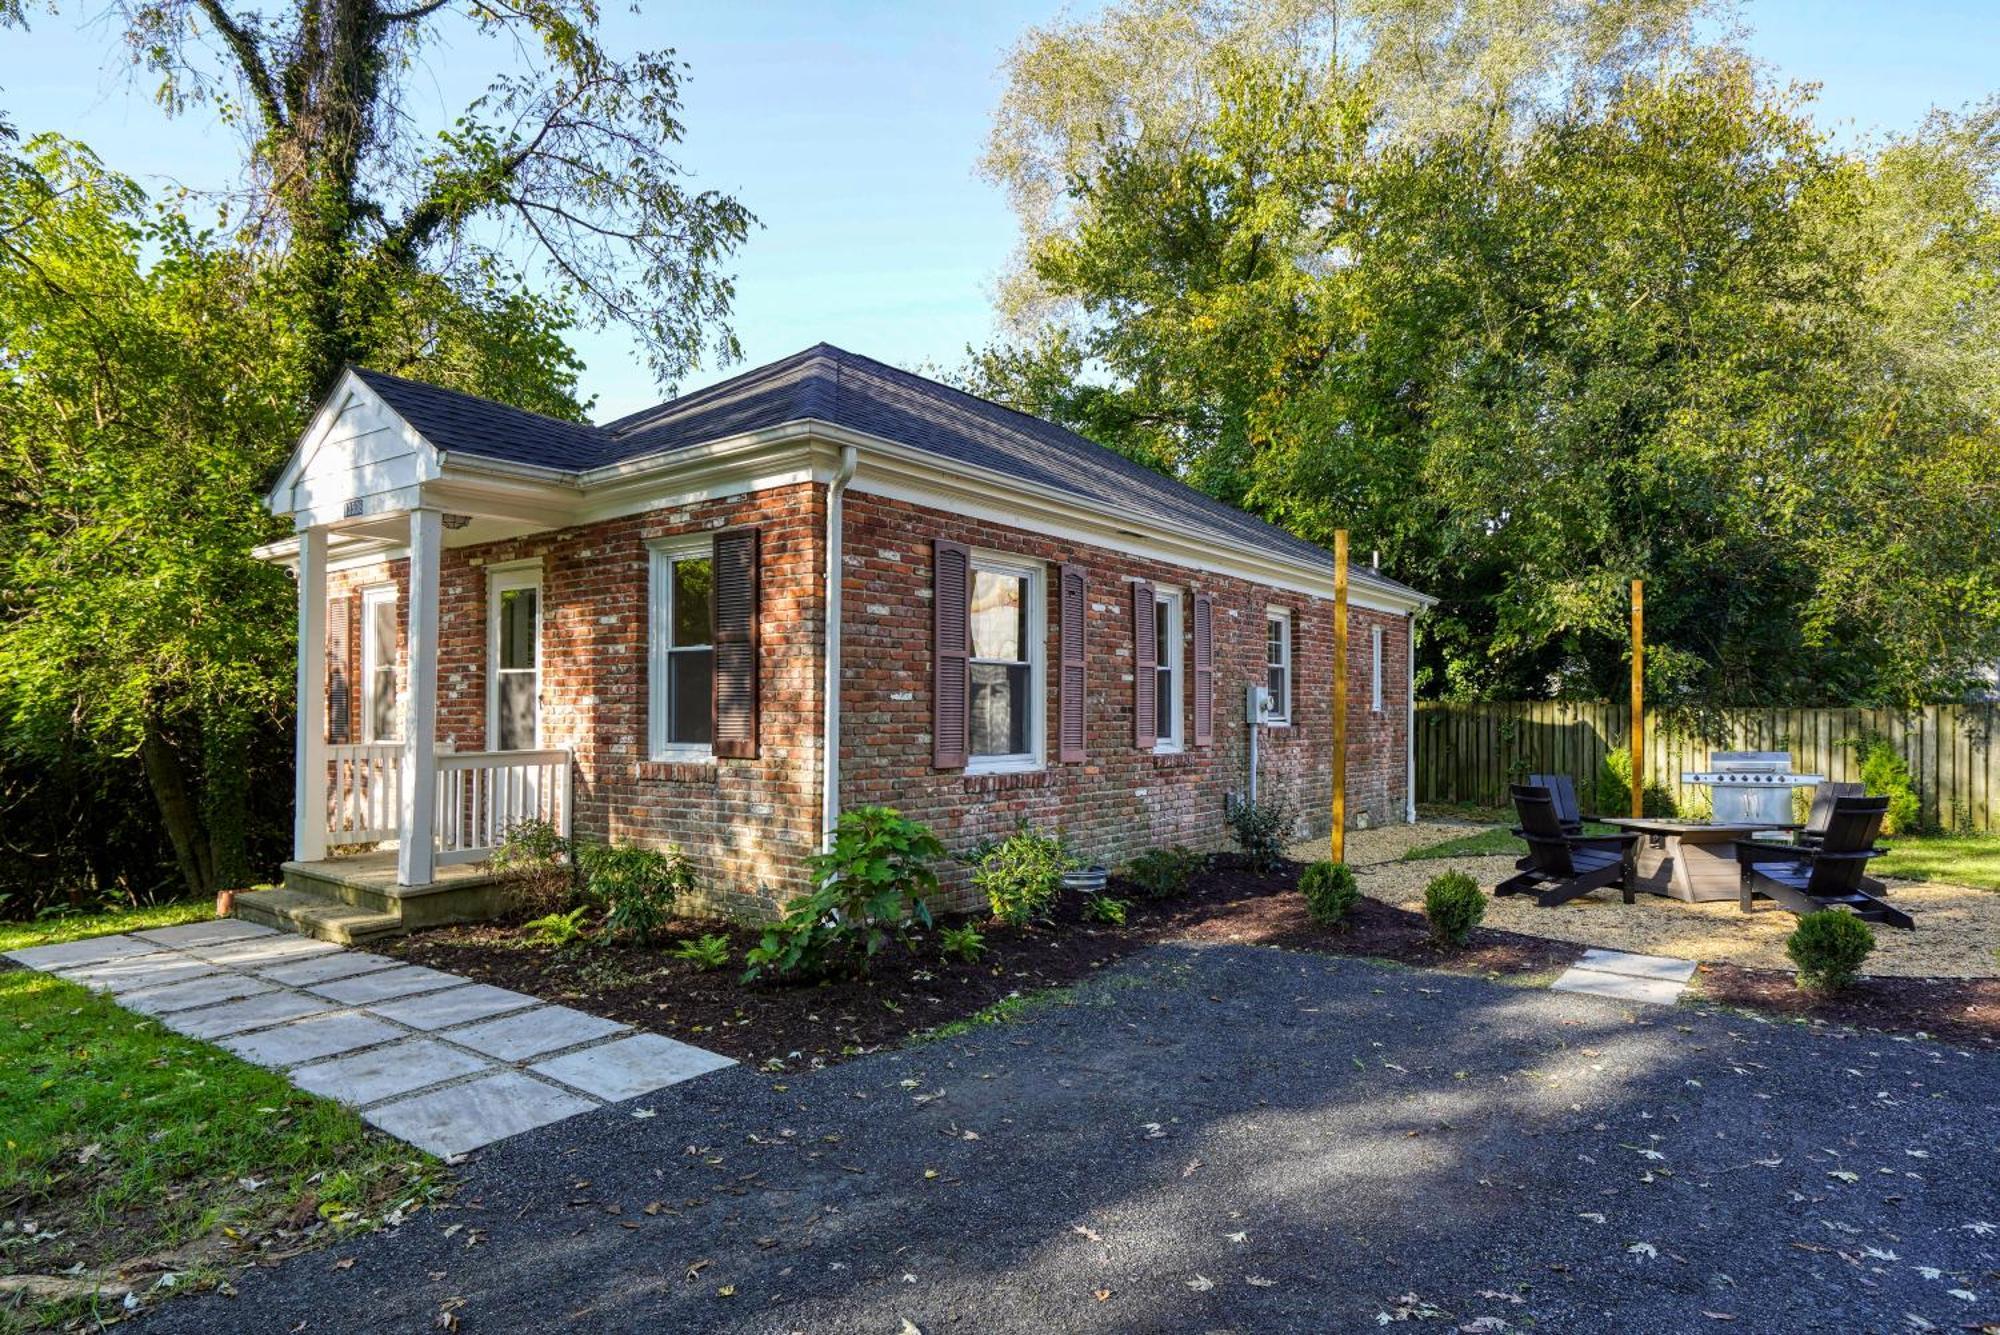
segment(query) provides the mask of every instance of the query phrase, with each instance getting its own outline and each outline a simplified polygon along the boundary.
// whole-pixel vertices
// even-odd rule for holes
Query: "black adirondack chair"
[[[1635,902],[1634,864],[1638,834],[1626,833],[1604,836],[1582,836],[1564,829],[1550,788],[1538,785],[1510,785],[1510,792],[1521,824],[1513,832],[1528,843],[1529,855],[1521,861],[1519,873],[1496,886],[1495,896],[1535,893],[1539,907],[1552,907],[1605,887],[1618,886],[1627,905]]]
[[[1907,929],[1915,927],[1912,917],[1871,893],[1864,873],[1867,861],[1887,851],[1875,845],[1889,800],[1885,797],[1835,797],[1818,847],[1804,848],[1753,840],[1736,841],[1736,852],[1740,870],[1740,908],[1749,913],[1757,896],[1769,898],[1796,915],[1843,906],[1865,920]]]
[[[1527,786],[1548,788],[1553,798],[1558,819],[1567,833],[1580,833],[1584,820],[1574,782],[1568,774],[1533,774],[1527,778]]]
[[[1794,830],[1794,842],[1798,847],[1816,848],[1822,843],[1837,797],[1865,797],[1864,784],[1851,782],[1826,782],[1815,787],[1807,820]]]

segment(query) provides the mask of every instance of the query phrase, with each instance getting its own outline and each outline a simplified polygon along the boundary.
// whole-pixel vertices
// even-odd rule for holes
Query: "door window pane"
[[[396,740],[398,731],[398,704],[396,696],[396,671],[392,664],[374,668],[370,703],[369,740],[379,742]]]
[[[536,741],[536,676],[533,672],[502,672],[498,680],[497,709],[498,749],[505,750],[533,749]]]
[[[970,718],[971,748],[973,755],[1019,755],[1029,752],[1028,730],[1030,669],[1028,664],[974,663],[970,668]]]
[[[674,647],[701,646],[710,644],[711,624],[712,564],[709,558],[685,558],[671,563],[671,642]]]
[[[499,666],[502,670],[531,669],[537,666],[536,625],[539,590],[534,587],[502,590],[499,600]]]
[[[669,741],[676,744],[703,745],[712,743],[712,701],[713,649],[675,650],[668,654]]]

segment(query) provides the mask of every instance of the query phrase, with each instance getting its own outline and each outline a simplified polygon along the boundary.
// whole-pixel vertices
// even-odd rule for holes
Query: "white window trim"
[[[380,737],[372,735],[375,712],[375,680],[378,669],[384,665],[380,660],[384,646],[375,643],[372,631],[374,623],[373,607],[384,601],[396,608],[400,597],[397,586],[390,584],[364,588],[361,592],[362,621],[361,638],[362,673],[361,692],[362,722],[360,733],[365,743],[384,744],[401,742],[403,729],[402,702],[399,694],[394,736]],[[394,642],[387,646],[387,664],[393,671],[400,667]]]
[[[1183,652],[1185,598],[1182,590],[1174,586],[1155,585],[1155,617],[1167,616],[1167,635],[1168,661],[1164,665],[1156,663],[1155,672],[1162,666],[1169,668],[1170,694],[1173,707],[1167,719],[1155,718],[1156,740],[1154,754],[1178,754],[1185,750],[1184,720],[1187,692],[1185,688]]]
[[[1382,713],[1384,707],[1383,684],[1384,658],[1384,631],[1381,626],[1371,627],[1371,647],[1372,655],[1371,678],[1371,712]]]
[[[667,741],[668,707],[666,696],[671,610],[671,565],[678,560],[713,556],[713,534],[699,533],[648,542],[649,577],[647,611],[647,685],[648,755],[655,762],[714,762],[713,743],[675,743]]]
[[[545,667],[543,637],[544,600],[541,562],[537,559],[493,565],[488,568],[486,675],[486,750],[498,752],[500,616],[501,594],[511,590],[534,588],[537,592],[535,631],[536,693],[535,736],[530,750],[540,750],[543,737],[543,721],[540,697]]]
[[[1269,625],[1274,622],[1282,627],[1282,664],[1284,675],[1284,699],[1271,702],[1271,711],[1266,720],[1267,727],[1291,727],[1294,671],[1293,636],[1293,618],[1290,609],[1272,606],[1267,608],[1266,646],[1266,679],[1268,683],[1268,641]]]
[[[1029,752],[1002,756],[968,755],[965,775],[1036,772],[1046,768],[1046,645],[1048,630],[1046,607],[1046,564],[1016,557],[974,550],[971,554],[967,575],[969,603],[974,572],[981,570],[1026,578],[1028,595],[1026,659],[1029,665]],[[982,661],[968,657],[968,670],[973,662]],[[968,725],[968,753],[970,746],[970,730]]]

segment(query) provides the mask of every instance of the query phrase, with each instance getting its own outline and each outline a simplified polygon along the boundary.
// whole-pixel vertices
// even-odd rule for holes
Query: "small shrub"
[[[1787,953],[1797,967],[1800,986],[1825,993],[1837,992],[1853,982],[1876,942],[1871,928],[1858,917],[1840,910],[1824,910],[1802,915],[1786,943]]]
[[[675,899],[694,886],[694,866],[677,846],[658,849],[629,845],[583,845],[576,852],[585,894],[606,909],[605,927],[613,934],[646,944],[670,916]]]
[[[1185,894],[1194,877],[1201,869],[1207,859],[1180,845],[1150,849],[1133,858],[1124,871],[1124,879],[1149,899],[1170,899]]]
[[[1630,813],[1632,767],[1630,749],[1615,749],[1608,752],[1601,763],[1596,783],[1596,810],[1608,816],[1622,816]],[[1646,817],[1663,819],[1676,817],[1676,806],[1672,793],[1662,785],[1649,782],[1643,796],[1643,812]]]
[[[724,934],[704,934],[698,938],[681,942],[671,953],[673,958],[689,963],[698,971],[706,972],[720,969],[728,963],[730,955],[730,939]]]
[[[781,921],[765,930],[758,944],[747,953],[746,983],[769,974],[802,981],[844,971],[864,974],[872,957],[892,939],[907,942],[910,925],[932,922],[926,898],[938,888],[932,863],[946,851],[928,828],[887,807],[861,807],[842,812],[830,850],[811,859],[817,889],[790,902]]]
[[[1273,870],[1283,863],[1287,835],[1291,825],[1289,813],[1283,803],[1278,801],[1253,801],[1245,799],[1230,803],[1226,817],[1231,833],[1253,870],[1264,873]]]
[[[984,936],[971,923],[960,926],[943,928],[940,933],[940,950],[943,955],[958,959],[968,964],[976,963],[985,953],[986,948]]]
[[[1323,860],[1310,865],[1301,879],[1300,886],[1312,920],[1323,925],[1338,925],[1345,922],[1360,898],[1353,871],[1345,864]]]
[[[1066,850],[1060,836],[1040,834],[1025,825],[991,848],[971,874],[974,886],[985,894],[995,919],[1017,927],[1047,917],[1061,890],[1063,874],[1080,864]]]
[[[1905,834],[1921,828],[1921,804],[1909,766],[1892,743],[1883,735],[1870,733],[1861,739],[1862,758],[1861,777],[1866,793],[1872,796],[1886,796],[1890,799],[1881,830],[1886,834]]]
[[[1100,893],[1087,896],[1084,908],[1084,915],[1091,920],[1115,926],[1122,926],[1126,923],[1130,907],[1129,902]]]
[[[586,906],[579,906],[566,912],[551,913],[528,922],[524,926],[531,943],[561,948],[574,944],[585,935],[580,921],[589,911]]]
[[[1449,872],[1432,879],[1426,887],[1424,912],[1429,924],[1431,940],[1438,948],[1455,950],[1463,947],[1483,917],[1485,906],[1485,897],[1473,878],[1462,872]]]
[[[530,819],[511,825],[490,862],[492,869],[508,876],[510,897],[516,909],[531,914],[553,915],[568,907],[576,896],[576,878],[572,860],[573,846],[551,822]]]

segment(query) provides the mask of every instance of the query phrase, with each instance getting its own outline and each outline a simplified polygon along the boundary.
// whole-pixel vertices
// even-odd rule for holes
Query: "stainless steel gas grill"
[[[1682,772],[1682,784],[1709,786],[1712,792],[1713,824],[1762,828],[1783,826],[1794,821],[1792,790],[1801,787],[1813,787],[1825,781],[1825,775],[1794,773],[1790,753],[1775,751],[1711,751],[1708,770]]]

